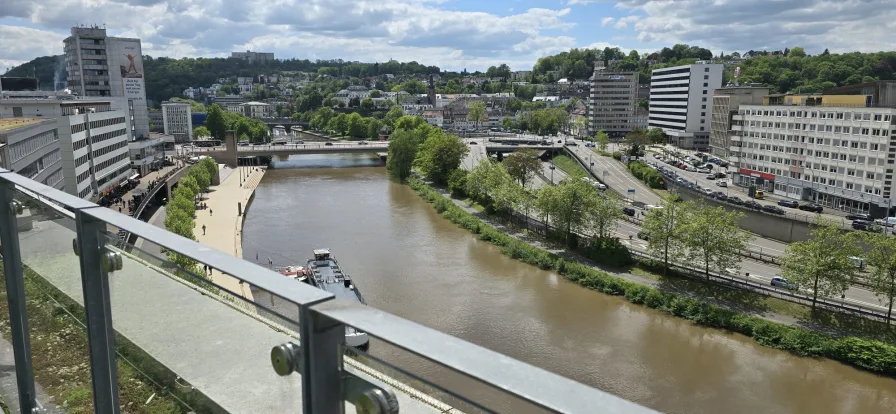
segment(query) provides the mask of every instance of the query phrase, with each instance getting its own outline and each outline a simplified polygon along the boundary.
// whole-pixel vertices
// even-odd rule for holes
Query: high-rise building
[[[128,116],[130,121],[129,139],[133,140],[149,137],[149,126],[141,43],[139,39],[110,37],[106,36],[106,29],[95,27],[72,27],[70,36],[64,40],[65,62],[68,74],[68,87],[73,93],[88,97],[122,97],[127,99]]]
[[[761,104],[763,100],[769,93],[770,89],[759,84],[751,84],[743,86],[731,85],[715,90],[712,99],[712,108],[709,146],[712,154],[727,160],[731,154],[731,120],[733,115],[737,113],[739,106],[743,104],[750,104],[754,105]]]
[[[161,104],[164,130],[164,134],[174,136],[176,142],[187,142],[192,140],[192,124],[191,107],[188,102],[166,101]]]
[[[709,146],[710,123],[712,106],[711,99],[715,89],[721,87],[723,69],[724,65],[704,62],[697,62],[696,64],[657,69],[653,69],[651,77],[649,112],[649,127],[662,128],[673,144],[685,149],[706,150]]]
[[[602,67],[596,67],[591,79],[590,102],[589,106],[590,122],[589,129],[591,135],[602,130],[612,137],[622,137],[633,129],[636,125],[635,117],[636,113],[639,72],[613,72],[607,71]]]
[[[247,50],[246,52],[232,52],[231,57],[232,58],[238,59],[246,61],[250,63],[263,63],[270,62],[275,60],[273,53],[257,52],[252,52]]]
[[[128,133],[130,125],[124,98],[81,97],[63,96],[50,93],[43,96],[18,96],[5,94],[0,102],[0,118],[39,119],[47,120],[55,124],[55,138],[61,165],[64,191],[82,198],[89,199],[125,181],[132,172],[128,149]],[[45,137],[31,142],[38,146]],[[44,167],[55,158],[43,161]]]
[[[811,201],[828,208],[883,217],[888,215],[894,190],[894,160],[896,156],[896,109],[872,105],[872,95],[857,94],[853,95],[770,95],[759,105],[740,105],[733,119],[731,142],[736,151],[730,159],[736,168],[733,175],[734,184],[744,186],[755,186],[788,198]]]

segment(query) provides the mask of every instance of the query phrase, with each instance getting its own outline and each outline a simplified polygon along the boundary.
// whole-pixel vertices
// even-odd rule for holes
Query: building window
[[[705,98],[704,96],[702,99],[703,102],[706,102],[707,100],[706,96]]]
[[[701,109],[706,109],[706,105],[701,105]]]
[[[703,85],[703,87],[708,87],[708,83],[705,82]]]
[[[705,73],[706,72],[709,72],[710,69],[707,67],[708,68],[704,68]]]
[[[702,92],[705,96],[708,92],[707,90],[703,90]]]
[[[701,112],[701,116],[706,116],[706,113],[705,112]]]

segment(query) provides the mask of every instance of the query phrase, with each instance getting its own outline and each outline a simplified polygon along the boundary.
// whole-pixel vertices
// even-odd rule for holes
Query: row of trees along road
[[[195,207],[196,196],[202,192],[207,191],[211,183],[211,179],[218,171],[218,165],[210,158],[204,158],[198,163],[190,167],[187,173],[180,179],[166,208],[166,217],[164,223],[166,230],[195,241],[194,230]],[[197,274],[196,261],[186,256],[169,251],[169,259],[185,270]]]
[[[856,265],[854,258],[863,256],[868,272],[864,279],[872,292],[885,301],[888,307],[887,318],[888,325],[896,295],[896,238],[879,233],[864,233],[840,230],[835,223],[819,218],[811,234],[810,240],[791,244],[782,260],[782,275],[797,285],[811,291],[814,309],[818,297],[843,295],[856,279],[860,270]],[[868,246],[867,252],[863,251],[862,245]]]

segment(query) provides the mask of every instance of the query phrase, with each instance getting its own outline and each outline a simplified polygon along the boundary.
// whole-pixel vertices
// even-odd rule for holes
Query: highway
[[[584,146],[582,141],[575,146],[566,146],[567,150],[577,155],[586,165],[595,162],[592,171],[604,184],[624,197],[633,201],[651,205],[658,205],[662,204],[662,198],[655,193],[645,184],[636,178],[619,162],[609,157],[600,156],[591,149]],[[632,194],[627,191],[631,189],[636,191]]]

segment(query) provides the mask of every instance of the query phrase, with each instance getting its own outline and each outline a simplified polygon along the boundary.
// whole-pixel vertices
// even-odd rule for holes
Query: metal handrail
[[[303,411],[310,413],[340,413],[346,401],[374,410],[364,412],[398,412],[393,391],[355,376],[348,370],[343,369],[340,349],[344,342],[345,326],[352,326],[471,378],[477,379],[505,393],[553,411],[576,412],[651,413],[656,412],[605,392],[556,375],[541,369],[373,308],[334,300],[334,295],[303,283],[297,283],[270,270],[219,251],[152,225],[81,199],[0,168],[0,202],[11,200],[0,208],[0,220],[16,220],[6,204],[11,206],[15,189],[25,189],[73,213],[77,231],[73,245],[80,262],[89,341],[94,403],[97,412],[119,412],[119,404],[108,274],[121,269],[122,257],[116,250],[107,247],[104,235],[110,225],[129,232],[166,250],[178,253],[202,263],[214,264],[215,269],[297,305],[301,343],[285,344],[272,350],[272,362],[278,374],[285,375],[298,371],[301,375]],[[4,225],[0,231],[7,280],[21,278],[21,261],[16,230]],[[11,308],[11,318],[27,321],[27,310],[23,307]],[[33,384],[33,372],[23,374],[25,382]],[[20,363],[30,368],[30,359],[26,362],[17,360],[17,375]],[[25,301],[23,296],[9,299]],[[22,344],[14,340],[14,349]]]

